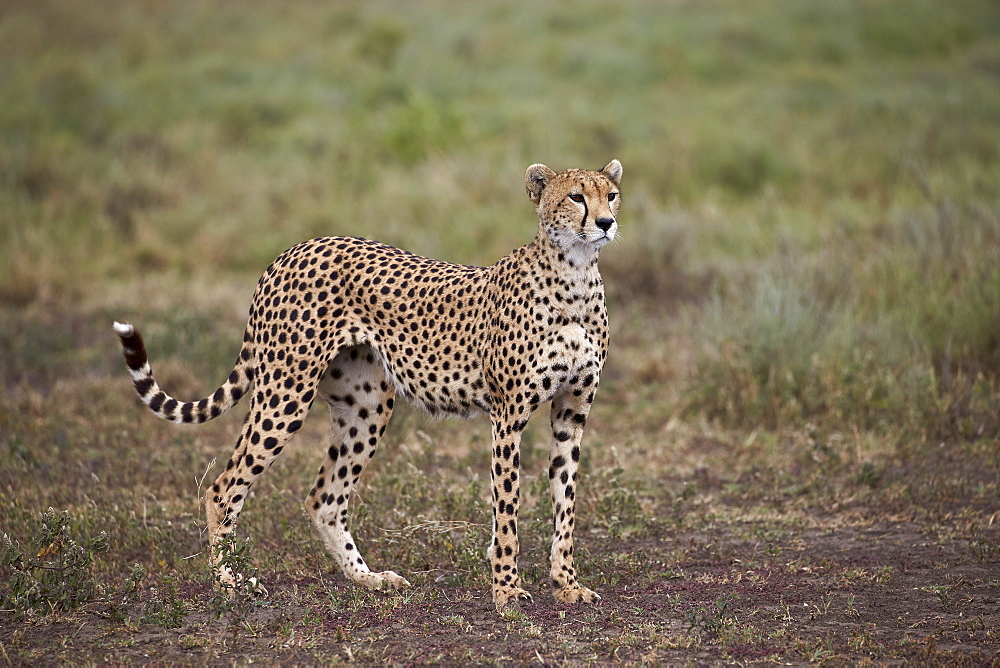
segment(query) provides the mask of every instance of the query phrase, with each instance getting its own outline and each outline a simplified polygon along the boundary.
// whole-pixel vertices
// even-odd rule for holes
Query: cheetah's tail
[[[218,417],[233,407],[250,387],[253,375],[250,365],[249,337],[245,337],[244,343],[234,369],[226,382],[215,391],[213,395],[194,402],[181,402],[171,397],[160,389],[153,376],[142,337],[132,324],[115,322],[114,328],[120,339],[126,362],[136,391],[143,403],[147,406],[160,418],[176,423],[199,424]]]

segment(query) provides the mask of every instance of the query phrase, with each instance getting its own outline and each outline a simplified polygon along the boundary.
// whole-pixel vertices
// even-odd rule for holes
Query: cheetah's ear
[[[621,163],[616,159],[614,159],[605,166],[601,172],[608,176],[617,186],[620,182],[623,171]]]
[[[527,170],[525,176],[525,186],[529,197],[536,205],[539,203],[542,192],[547,184],[548,180],[555,176],[555,172],[543,164],[537,163],[530,166]]]

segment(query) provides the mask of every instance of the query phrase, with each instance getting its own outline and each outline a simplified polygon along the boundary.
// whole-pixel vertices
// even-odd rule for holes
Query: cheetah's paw
[[[597,593],[590,589],[577,584],[573,585],[554,589],[553,594],[556,599],[564,603],[594,603],[602,598]]]
[[[412,586],[407,580],[393,571],[390,570],[377,573],[368,573],[359,582],[370,589],[380,591],[392,591]]]
[[[501,614],[510,610],[519,609],[521,602],[531,603],[533,599],[530,593],[518,587],[506,587],[493,589],[493,599],[497,612]]]

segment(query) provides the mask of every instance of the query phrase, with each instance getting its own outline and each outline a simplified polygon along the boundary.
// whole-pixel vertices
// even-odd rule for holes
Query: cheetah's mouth
[[[598,236],[590,240],[590,243],[599,248],[614,240],[615,239],[617,227],[613,226],[606,231],[602,230]]]
[[[588,250],[592,252],[599,250],[605,245],[613,241],[616,237],[617,227],[613,226],[606,231],[602,230],[574,231],[564,230],[560,232],[554,232],[551,237],[556,244],[567,250],[578,251]]]
[[[577,232],[574,236],[578,243],[600,247],[614,240],[618,226],[613,226],[607,230],[597,230],[595,235],[591,235],[584,231]]]

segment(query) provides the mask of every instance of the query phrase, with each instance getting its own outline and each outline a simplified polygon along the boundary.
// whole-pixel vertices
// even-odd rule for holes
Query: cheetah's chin
[[[610,232],[602,235],[591,241],[591,244],[598,248],[598,249],[611,242],[614,240],[615,236],[614,232]]]

